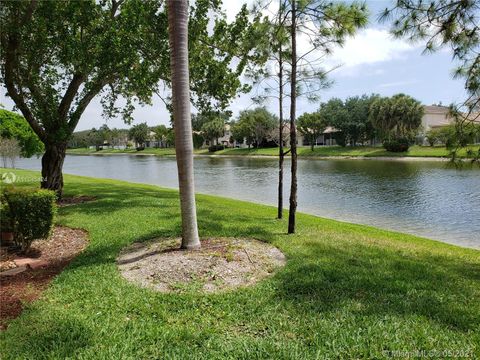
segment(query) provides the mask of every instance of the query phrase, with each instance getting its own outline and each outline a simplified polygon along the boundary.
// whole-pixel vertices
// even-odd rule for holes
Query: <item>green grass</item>
[[[120,276],[115,263],[119,251],[128,244],[153,238],[179,236],[180,224],[177,192],[152,186],[66,175],[65,195],[95,194],[97,201],[59,209],[58,223],[89,230],[90,245],[52,284],[41,299],[27,306],[23,314],[1,334],[0,348],[4,359],[58,359],[67,357],[77,359],[142,359],[185,358],[268,359],[319,358],[324,359],[389,358],[387,351],[447,351],[467,353],[471,358],[480,357],[480,251],[457,247],[413,236],[299,214],[297,235],[286,235],[286,221],[275,220],[276,208],[198,194],[199,229],[202,236],[251,237],[275,244],[287,255],[287,265],[275,275],[253,287],[220,294],[161,294],[134,286]],[[24,178],[35,173],[18,171]]]
[[[298,147],[298,155],[301,157],[333,157],[338,156],[361,157],[449,157],[449,151],[443,146],[430,147],[428,146],[415,146],[410,147],[409,152],[401,153],[388,152],[381,147],[368,147],[364,146],[350,147],[328,146],[321,146],[315,147],[313,152],[309,147]],[[135,149],[123,150],[106,149],[98,152],[93,149],[72,149],[68,150],[68,154],[111,154],[118,153],[142,155],[149,154],[160,156],[175,155],[175,148],[164,149],[148,148],[138,153]],[[211,153],[206,149],[196,150],[195,153],[201,155],[218,155],[241,156],[278,156],[278,148],[262,148],[258,149],[238,148],[233,149],[231,148]],[[468,148],[477,153],[480,145],[473,145]],[[465,157],[468,149],[462,149],[459,153],[459,157]]]
[[[407,152],[403,153],[388,152],[382,147],[368,147],[364,146],[350,147],[328,146],[317,146],[312,152],[310,147],[298,147],[298,155],[301,157],[326,157],[330,156],[373,157],[449,157],[449,151],[444,147],[412,146]],[[257,155],[270,156],[278,156],[278,148],[261,148],[259,149],[226,149],[221,151],[215,152],[215,155],[248,155],[253,156]],[[480,146],[476,145],[469,148],[477,152]],[[466,156],[466,149],[462,149],[459,156]],[[209,154],[207,150],[203,150],[202,154]]]
[[[136,149],[127,149],[123,150],[117,149],[106,149],[99,151],[94,150],[96,149],[78,148],[76,149],[68,149],[67,152],[68,154],[91,155],[91,154],[95,155],[110,154],[123,154],[146,155],[155,155],[162,156],[175,155],[175,148],[147,148],[141,151],[137,151]]]

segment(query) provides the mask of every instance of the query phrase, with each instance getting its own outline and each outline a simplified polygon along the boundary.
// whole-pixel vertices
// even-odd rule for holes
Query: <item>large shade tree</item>
[[[369,118],[369,111],[371,103],[379,97],[373,93],[372,95],[366,95],[350,97],[343,101],[338,98],[331,98],[328,102],[320,104],[319,113],[327,120],[328,124],[335,128],[334,136],[338,145],[346,146],[348,143],[353,146],[375,138],[375,130]]]
[[[128,122],[132,120],[132,113],[136,104],[150,104],[152,93],[163,95],[159,90],[161,84],[168,89],[170,82],[170,74],[168,50],[167,15],[163,0],[59,1],[22,0],[3,2],[0,8],[1,46],[0,66],[2,82],[5,86],[8,94],[45,146],[45,152],[42,159],[42,187],[54,190],[61,196],[63,184],[62,168],[67,144],[83,113],[95,96],[101,94],[105,117],[121,116]],[[251,51],[253,38],[246,8],[242,9],[233,22],[228,23],[220,8],[220,1],[196,0],[192,7],[193,15],[189,20],[190,35],[193,40],[190,47],[192,99],[199,108],[214,106],[224,107],[238,91],[247,90],[239,81],[239,77],[248,61],[256,59],[255,53]],[[161,98],[170,106],[170,100],[168,94]],[[211,27],[211,18],[216,20]]]
[[[308,141],[313,152],[314,147],[319,136],[323,134],[327,126],[326,120],[325,119],[320,112],[315,112],[313,113],[305,113],[298,117],[297,121],[297,125],[299,130]]]
[[[369,118],[369,110],[371,105],[378,97],[378,95],[373,94],[369,96],[364,94],[365,95],[346,98],[344,105],[347,115],[345,122],[336,124],[335,128],[343,132],[347,135],[347,140],[352,146],[356,146],[359,143],[363,143],[368,140],[373,140],[375,136],[375,130]]]
[[[275,128],[278,119],[264,107],[259,107],[254,109],[241,111],[237,120],[232,129],[233,137],[239,142],[243,142],[245,140],[249,146],[254,144],[257,148],[261,146],[263,142],[267,137],[270,131]]]

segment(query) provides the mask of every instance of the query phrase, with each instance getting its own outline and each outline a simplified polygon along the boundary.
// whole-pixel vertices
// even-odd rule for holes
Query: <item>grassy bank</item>
[[[115,149],[106,149],[98,151],[94,149],[80,148],[75,149],[68,149],[67,152],[68,154],[91,155],[114,154],[120,154],[143,155],[155,155],[162,156],[175,155],[175,148],[146,148],[145,150],[139,151],[135,149],[127,149],[123,150]]]
[[[412,146],[408,152],[402,153],[389,152],[380,147],[359,147],[320,146],[314,148],[314,152],[308,147],[298,147],[298,156],[303,157],[364,157],[448,157],[449,151],[444,147]],[[84,148],[80,149],[71,149],[67,151],[70,154],[80,154],[85,155],[94,154],[98,155],[105,154],[123,154],[168,156],[166,155],[175,155],[175,151],[173,148],[163,149],[148,148],[139,152],[134,149],[122,150],[107,149],[99,151]],[[270,148],[250,149],[246,148],[244,149],[236,148],[234,149],[227,149],[213,153],[210,153],[205,149],[195,151],[196,154],[203,155],[253,156],[278,156],[278,148]],[[464,157],[467,155],[466,148],[460,151],[459,156]],[[470,146],[470,150],[478,151],[480,145]]]
[[[464,353],[473,358],[480,356],[480,257],[478,252],[408,235],[299,214],[297,235],[286,235],[286,221],[275,220],[276,208],[198,194],[199,227],[202,236],[251,237],[272,243],[284,252],[288,260],[287,265],[274,276],[254,287],[216,295],[182,294],[160,294],[131,285],[120,277],[115,261],[120,250],[128,244],[153,238],[179,236],[180,228],[177,192],[152,186],[66,175],[65,195],[95,195],[96,201],[59,209],[58,222],[66,226],[85,228],[90,234],[90,245],[54,282],[41,300],[35,302],[1,334],[2,359],[23,358],[35,359],[50,358],[102,359],[193,358],[265,359],[320,358],[389,358],[393,351],[450,351],[456,354]],[[18,170],[21,180],[36,179],[38,174]]]

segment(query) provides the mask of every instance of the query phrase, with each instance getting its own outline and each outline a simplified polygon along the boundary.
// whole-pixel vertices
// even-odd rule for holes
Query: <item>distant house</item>
[[[148,148],[156,148],[160,147],[161,143],[161,142],[156,139],[156,137],[155,132],[151,131],[149,131],[147,139],[145,143],[145,147]]]
[[[425,113],[422,119],[422,133],[424,134],[428,131],[432,129],[436,129],[444,127],[450,125],[454,122],[454,117],[450,116],[450,112],[448,107],[435,105],[425,106]],[[480,124],[480,118],[478,113],[474,113],[469,115],[473,122]],[[478,143],[480,140],[478,136],[474,141]],[[425,146],[427,143],[426,139],[424,139]]]
[[[334,133],[339,131],[329,125],[323,133],[316,139],[315,144],[317,146],[329,146],[336,145],[336,142],[334,138]],[[309,146],[311,145],[307,138],[297,129],[297,146]],[[285,146],[290,147],[290,137],[286,136]],[[288,123],[285,126],[285,132],[289,132],[290,127]]]
[[[428,130],[436,128],[440,128],[452,124],[454,120],[450,115],[449,111],[449,107],[438,105],[424,105],[424,114],[422,118],[421,126],[420,130],[421,134],[425,134]],[[323,134],[318,137],[315,145],[337,145],[333,137],[333,133],[339,131],[332,127],[327,127]],[[298,145],[303,146],[310,145],[308,141],[299,133],[297,137],[298,139]]]
[[[213,144],[211,144],[211,141],[207,140],[204,141],[203,147],[207,147],[211,145],[223,145],[226,147],[247,147],[246,143],[240,143],[236,141],[233,140],[232,135],[231,125],[229,124],[225,124],[224,127],[224,132],[223,136],[222,136],[217,139],[213,140]],[[201,134],[201,131],[196,133]]]
[[[449,114],[449,108],[444,106],[436,105],[432,105],[428,106],[424,106],[424,110],[425,110],[424,114],[422,118],[422,127],[425,132],[433,128],[438,128],[443,127],[449,125],[453,122],[453,118]]]
[[[328,126],[322,134],[316,139],[315,144],[317,146],[329,146],[336,145],[336,142],[334,138],[334,133],[338,132],[340,130],[335,129],[334,127]],[[304,136],[301,132],[297,132],[297,144],[301,146],[309,146],[311,145],[308,139],[304,137]]]

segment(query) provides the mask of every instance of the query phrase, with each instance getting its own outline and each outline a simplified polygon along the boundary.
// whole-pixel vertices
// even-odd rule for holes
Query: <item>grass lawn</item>
[[[328,146],[317,146],[312,152],[310,147],[298,147],[298,153],[299,157],[326,156],[376,157],[448,157],[449,151],[444,147],[412,146],[408,152],[402,153],[388,152],[382,147],[366,147],[362,146],[352,147]],[[278,156],[278,148],[261,148],[259,149],[226,149],[222,151],[215,152],[216,155],[251,155]],[[477,152],[480,146],[476,145],[469,148]],[[463,149],[459,155],[466,156],[466,149]],[[207,150],[203,150],[203,154],[209,154]]]
[[[106,149],[99,151],[94,150],[96,149],[78,148],[76,149],[68,149],[67,152],[69,154],[92,155],[91,154],[97,155],[108,154],[125,154],[144,155],[142,154],[149,155],[156,155],[160,156],[171,155],[175,155],[175,148],[147,148],[141,151],[137,151],[136,149],[127,149],[123,150],[115,149]]]
[[[449,151],[443,146],[430,147],[426,146],[412,146],[407,153],[399,153],[389,152],[380,147],[366,147],[362,146],[352,147],[326,146],[319,146],[314,148],[313,153],[309,147],[298,147],[298,154],[300,157],[331,156],[374,157],[449,157]],[[80,149],[69,149],[66,153],[73,154],[95,154],[99,155],[104,154],[113,154],[117,153],[145,155],[143,154],[151,154],[160,156],[171,155],[175,155],[175,148],[170,148],[166,149],[148,148],[138,153],[135,149],[123,150],[106,149],[98,152],[93,149],[88,149],[82,148]],[[278,156],[278,148],[264,148],[256,149],[241,148],[230,149],[232,148],[212,153],[205,149],[195,151],[196,154],[205,155],[233,155],[238,156],[242,155],[247,156]],[[480,145],[475,145],[468,147],[474,151],[478,151]],[[466,149],[462,149],[459,154],[460,157],[466,157]]]
[[[2,359],[54,359],[67,357],[77,359],[140,359],[185,358],[270,359],[317,358],[326,359],[389,358],[389,351],[436,351],[442,359],[440,350],[480,358],[480,252],[424,239],[413,236],[299,214],[297,235],[286,235],[287,221],[275,220],[276,208],[198,194],[199,227],[202,236],[252,237],[274,244],[287,255],[287,265],[272,277],[253,287],[220,294],[161,294],[134,286],[120,277],[115,261],[120,250],[129,243],[153,238],[179,236],[180,224],[177,192],[152,186],[74,176],[65,176],[65,195],[95,195],[96,201],[59,209],[58,222],[63,225],[87,229],[90,235],[90,245],[52,284],[41,299],[29,305],[21,316],[11,322],[7,330],[0,334]],[[23,177],[38,175],[28,171],[17,171]]]

